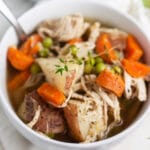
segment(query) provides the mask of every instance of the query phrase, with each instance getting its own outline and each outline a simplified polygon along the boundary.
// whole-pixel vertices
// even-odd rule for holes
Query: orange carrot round
[[[131,60],[135,60],[136,61],[140,59],[143,54],[143,51],[141,47],[137,41],[132,35],[128,35],[127,40],[127,46],[125,52],[125,58]]]
[[[98,85],[106,89],[111,91],[119,97],[121,97],[124,91],[125,85],[123,80],[121,76],[117,74],[115,74],[107,70],[105,70],[101,73],[100,73],[96,80],[97,85]]]
[[[102,34],[98,37],[98,38],[96,42],[96,51],[98,54],[102,54],[101,56],[105,61],[109,63],[112,62],[112,61],[117,59],[117,56],[115,52],[112,47],[111,41],[109,35],[105,33],[104,33]]]
[[[26,70],[29,68],[34,61],[34,59],[30,56],[25,55],[24,53],[20,51],[15,47],[11,47],[8,49],[8,53],[7,56],[9,61],[14,68],[21,71]]]
[[[37,90],[38,94],[42,97],[42,99],[48,103],[58,105],[62,105],[65,100],[65,95],[55,87],[46,82],[42,84]]]
[[[150,67],[146,65],[136,61],[124,59],[122,61],[123,68],[132,76],[136,78],[140,77],[144,77],[150,74]]]

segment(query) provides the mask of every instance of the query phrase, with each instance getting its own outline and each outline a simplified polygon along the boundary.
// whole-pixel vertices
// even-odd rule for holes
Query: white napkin
[[[15,129],[10,123],[7,119],[5,115],[0,108],[0,150],[41,150],[32,144],[16,131]],[[105,0],[106,3],[108,3],[108,5],[111,5],[117,9],[121,9],[120,10],[128,13],[136,19],[141,26],[142,26],[149,37],[150,40],[150,10],[146,10],[142,4],[141,0]],[[149,118],[143,122],[143,123],[132,135],[121,142],[116,146],[112,147],[111,150],[120,150],[120,149],[124,150],[129,149],[127,150],[132,150],[134,149],[139,150],[143,149],[144,150],[149,150],[150,144],[150,140],[147,139],[150,137],[150,135],[149,125],[150,123],[150,116]]]

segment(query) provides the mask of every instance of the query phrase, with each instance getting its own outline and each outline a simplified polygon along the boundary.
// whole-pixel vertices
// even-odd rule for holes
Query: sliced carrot
[[[123,68],[132,76],[136,78],[140,77],[144,77],[150,74],[150,67],[137,61],[130,60],[124,59],[122,61]]]
[[[41,43],[37,43],[34,47],[30,49],[29,55],[31,55],[32,56],[37,54],[40,50],[42,46],[41,47]]]
[[[121,97],[124,91],[125,85],[123,80],[121,76],[117,74],[115,74],[107,70],[105,70],[101,73],[100,73],[96,80],[97,85],[98,85],[106,89],[111,91],[119,97]]]
[[[136,61],[140,59],[143,54],[143,51],[141,47],[137,41],[132,35],[128,35],[127,40],[127,46],[125,52],[125,58],[131,60],[135,60]]]
[[[14,79],[12,79],[8,82],[8,86],[9,90],[13,90],[19,87],[24,83],[25,83],[25,82],[28,78],[30,76],[30,72],[28,71],[25,71],[21,72],[15,76],[12,78]]]
[[[73,45],[77,43],[82,42],[82,38],[75,38],[70,40],[69,39],[68,44]]]
[[[65,100],[65,95],[55,87],[46,82],[42,84],[37,90],[38,93],[43,99],[45,101],[48,103],[55,104],[55,105],[59,105],[63,104],[63,103]]]
[[[30,50],[31,45],[31,41],[32,42],[30,38],[28,39],[27,40],[24,44],[23,42],[23,46],[22,44],[20,48],[19,48],[23,53],[28,54]]]
[[[23,43],[23,44],[20,48],[21,51],[26,54],[30,54],[30,50],[38,43],[42,41],[42,40],[41,36],[37,34],[33,34],[33,35],[29,37],[25,43]]]
[[[24,53],[20,51],[15,47],[11,47],[8,49],[8,53],[7,56],[9,61],[14,68],[21,71],[26,70],[29,68],[34,61],[34,59],[30,56],[25,55]]]
[[[98,37],[98,38],[96,42],[96,52],[99,54],[101,54],[101,57],[105,60],[103,61],[108,61],[106,62],[110,63],[118,58],[117,57],[117,56],[114,50],[113,49],[110,39],[109,35],[105,33],[104,33],[102,34]]]

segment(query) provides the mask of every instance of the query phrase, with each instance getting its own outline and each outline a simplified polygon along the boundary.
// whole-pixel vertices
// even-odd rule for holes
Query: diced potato
[[[64,64],[60,62],[61,61],[57,58],[38,58],[40,59],[36,59],[36,61],[40,66],[45,75],[46,79],[50,84],[54,86],[67,95],[69,95],[68,94],[76,80],[77,80],[82,76],[83,72],[83,65],[77,65],[79,64],[71,63],[67,62],[68,70],[69,71],[63,71],[62,75],[58,72],[57,74],[56,72],[57,68],[56,65],[64,66]]]

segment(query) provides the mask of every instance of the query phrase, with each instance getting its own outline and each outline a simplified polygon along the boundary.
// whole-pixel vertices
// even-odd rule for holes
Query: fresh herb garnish
[[[56,72],[54,73],[60,73],[62,75],[64,71],[68,72],[68,67],[66,63],[68,63],[66,61],[61,58],[59,60],[63,65],[64,66],[59,65],[55,65],[56,69]]]
[[[69,47],[69,51],[70,51],[73,58],[69,60],[67,60],[67,61],[61,58],[58,60],[63,64],[61,65],[55,65],[56,69],[56,72],[54,73],[60,73],[62,75],[64,71],[68,72],[68,68],[67,63],[72,63],[80,65],[83,63],[83,59],[78,57],[77,54],[77,53],[79,49],[75,46],[73,45]]]

